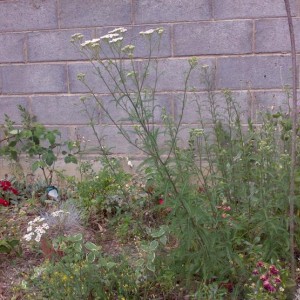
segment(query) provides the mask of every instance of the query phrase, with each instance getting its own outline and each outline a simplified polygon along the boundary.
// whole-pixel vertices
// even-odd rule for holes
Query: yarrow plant
[[[70,234],[79,229],[80,223],[80,218],[79,214],[75,208],[70,205],[64,210],[58,210],[53,212],[49,214],[45,214],[43,217],[39,216],[32,221],[28,222],[27,233],[23,237],[24,240],[29,242],[34,240],[35,242],[39,243],[44,235],[52,239],[61,236]]]
[[[248,119],[248,124],[238,104],[230,91],[224,91],[222,95],[215,87],[215,70],[207,65],[201,67],[196,58],[189,59],[182,89],[181,100],[176,102],[176,117],[165,108],[159,99],[158,90],[160,74],[158,66],[161,59],[158,53],[163,29],[159,28],[141,31],[140,35],[149,47],[144,56],[134,59],[135,45],[126,45],[124,36],[125,30],[119,28],[112,31],[96,40],[84,41],[81,34],[73,35],[72,42],[91,63],[100,84],[105,86],[109,92],[108,99],[100,97],[87,80],[89,76],[82,73],[78,74],[78,78],[88,90],[89,94],[81,99],[89,118],[92,129],[99,143],[100,149],[102,140],[98,131],[97,121],[89,112],[91,108],[100,110],[130,145],[136,148],[146,157],[140,168],[155,191],[154,197],[158,204],[162,205],[168,202],[170,231],[181,242],[172,250],[170,264],[180,279],[193,278],[196,274],[206,282],[210,282],[214,277],[221,287],[226,280],[233,286],[227,291],[236,295],[245,295],[240,289],[249,276],[249,266],[241,263],[240,255],[247,257],[253,254],[254,249],[259,252],[261,259],[269,262],[279,258],[283,260],[288,257],[289,242],[288,221],[285,217],[288,213],[288,194],[290,163],[288,152],[290,148],[290,118],[284,113],[263,113],[258,127],[257,120]],[[269,266],[266,270],[262,267],[256,267],[259,273],[257,293],[261,293],[261,300],[284,289],[276,267]],[[186,108],[194,106],[199,128],[191,129],[186,139],[183,134],[191,116],[186,115]],[[198,87],[190,87],[192,73],[199,71],[200,84],[205,85],[207,90],[206,99]],[[120,118],[116,119],[116,109]]]
[[[45,222],[45,218],[39,216],[34,219],[34,220],[29,222],[28,225],[29,225],[27,228],[27,234],[24,235],[23,238],[25,241],[29,242],[33,240],[38,243],[40,242],[42,237],[46,232],[49,228],[49,225]]]

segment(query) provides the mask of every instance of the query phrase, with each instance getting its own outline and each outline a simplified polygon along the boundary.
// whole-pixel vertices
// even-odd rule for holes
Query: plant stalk
[[[290,1],[288,0],[284,0],[287,14],[287,18],[289,27],[289,32],[291,44],[292,68],[292,76],[293,80],[292,85],[292,95],[293,97],[291,114],[292,124],[291,149],[291,159],[290,182],[290,189],[289,194],[290,202],[289,206],[290,232],[290,243],[291,265],[291,274],[293,279],[295,280],[295,275],[296,265],[294,252],[295,250],[295,225],[294,221],[295,207],[295,171],[296,167],[297,145],[297,85],[298,81],[296,53],[295,38],[294,30],[291,12]]]

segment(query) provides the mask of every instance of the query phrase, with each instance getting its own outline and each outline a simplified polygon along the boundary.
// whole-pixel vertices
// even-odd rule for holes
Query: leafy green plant
[[[119,164],[116,160],[112,160],[109,166],[104,163],[102,169],[94,176],[82,181],[78,183],[77,187],[78,195],[81,201],[81,205],[87,209],[94,208],[99,212],[103,212],[104,211],[109,214],[115,214],[121,207],[126,205],[127,200],[127,194],[125,186],[129,181],[131,176],[123,170]],[[113,167],[113,172],[111,171],[111,167]]]
[[[113,297],[125,297],[132,295],[133,299],[137,299],[133,293],[137,287],[134,281],[133,272],[125,262],[119,262],[117,268],[117,263],[109,258],[104,256],[100,247],[89,241],[84,242],[81,234],[59,238],[54,241],[54,248],[59,249],[64,253],[61,259],[56,262],[47,261],[42,266],[37,268],[31,279],[31,283],[32,287],[38,287],[42,295],[54,299],[86,299],[90,298],[97,299],[113,299]]]
[[[43,125],[37,122],[35,116],[32,116],[23,106],[18,106],[21,117],[21,126],[16,126],[14,121],[10,119],[8,115],[5,115],[5,124],[3,128],[4,137],[1,141],[0,155],[5,156],[14,161],[19,162],[21,154],[27,154],[32,160],[32,171],[41,170],[45,181],[46,185],[51,185],[53,177],[53,173],[55,172],[55,163],[60,153],[65,155],[64,159],[67,164],[71,162],[75,163],[78,161],[72,152],[77,145],[72,142],[62,142],[59,140],[61,135],[58,130],[49,130]],[[68,151],[62,149],[65,145]]]
[[[4,253],[9,254],[14,251],[18,254],[20,255],[21,253],[21,248],[19,247],[20,241],[16,239],[1,239],[0,242],[0,253]]]

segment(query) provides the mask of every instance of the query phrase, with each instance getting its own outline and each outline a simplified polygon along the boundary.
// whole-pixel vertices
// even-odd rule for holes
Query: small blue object
[[[55,186],[48,186],[46,190],[47,196],[50,199],[55,201],[59,201],[59,197],[58,190]]]

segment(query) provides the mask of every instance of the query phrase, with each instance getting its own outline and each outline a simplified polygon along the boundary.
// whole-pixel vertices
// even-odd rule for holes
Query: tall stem
[[[291,265],[291,271],[292,277],[295,281],[295,271],[296,267],[294,251],[295,249],[295,226],[294,221],[295,199],[295,172],[296,166],[297,144],[297,86],[298,80],[297,67],[296,54],[295,37],[293,23],[291,13],[290,0],[284,0],[286,9],[289,28],[289,32],[291,44],[292,68],[292,74],[293,82],[292,84],[293,98],[291,114],[292,122],[291,152],[291,159],[290,182],[290,188],[289,195],[290,201],[289,208],[290,230],[290,243]]]

